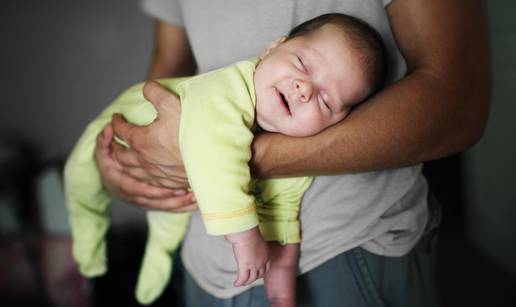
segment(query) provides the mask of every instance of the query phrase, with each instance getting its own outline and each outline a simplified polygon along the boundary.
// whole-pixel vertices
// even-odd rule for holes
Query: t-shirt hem
[[[369,252],[380,256],[391,257],[400,257],[405,255],[411,251],[420,239],[424,232],[422,231],[410,241],[405,244],[396,245],[395,247],[384,247],[380,248],[377,244],[367,244],[372,241],[371,238],[353,242],[353,244],[350,244],[337,249],[323,257],[319,257],[303,264],[297,275],[305,274],[335,257],[356,247],[360,247]],[[263,285],[263,280],[260,280],[247,287],[240,287],[232,289],[228,288],[224,290],[216,289],[212,287],[201,279],[198,279],[192,272],[194,271],[186,257],[181,257],[184,266],[192,278],[197,284],[202,289],[208,293],[220,299],[225,299],[233,297],[242,293],[255,286]]]

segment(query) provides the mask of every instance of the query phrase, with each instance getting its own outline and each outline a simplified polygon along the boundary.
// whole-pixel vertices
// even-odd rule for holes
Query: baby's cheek
[[[312,132],[312,134],[316,134],[320,132],[326,128],[326,119],[324,115],[320,112],[315,112],[311,118],[310,120],[310,124],[309,125]]]
[[[297,122],[296,125],[296,129],[300,135],[301,136],[310,136],[318,133],[324,129],[323,124],[320,118],[311,116],[312,117],[307,117],[302,121]]]

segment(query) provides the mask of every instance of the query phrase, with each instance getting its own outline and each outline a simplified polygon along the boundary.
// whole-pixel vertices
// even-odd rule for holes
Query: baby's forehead
[[[329,39],[342,39],[348,41],[351,37],[351,33],[343,26],[331,23],[326,23],[328,24],[324,24],[317,28],[312,30],[305,33],[300,33],[297,37],[321,37],[326,35],[330,32]]]

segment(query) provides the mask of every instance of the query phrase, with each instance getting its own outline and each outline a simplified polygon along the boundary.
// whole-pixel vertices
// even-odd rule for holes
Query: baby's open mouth
[[[279,93],[281,100],[281,101],[288,112],[290,114],[291,114],[289,106],[287,100],[286,100],[284,95],[280,92]]]

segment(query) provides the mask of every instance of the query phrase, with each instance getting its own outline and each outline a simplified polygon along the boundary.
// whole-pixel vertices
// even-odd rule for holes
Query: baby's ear
[[[260,56],[260,59],[264,60],[262,59],[265,57],[273,50],[286,40],[286,36],[283,36],[278,38],[269,44],[265,49]]]

